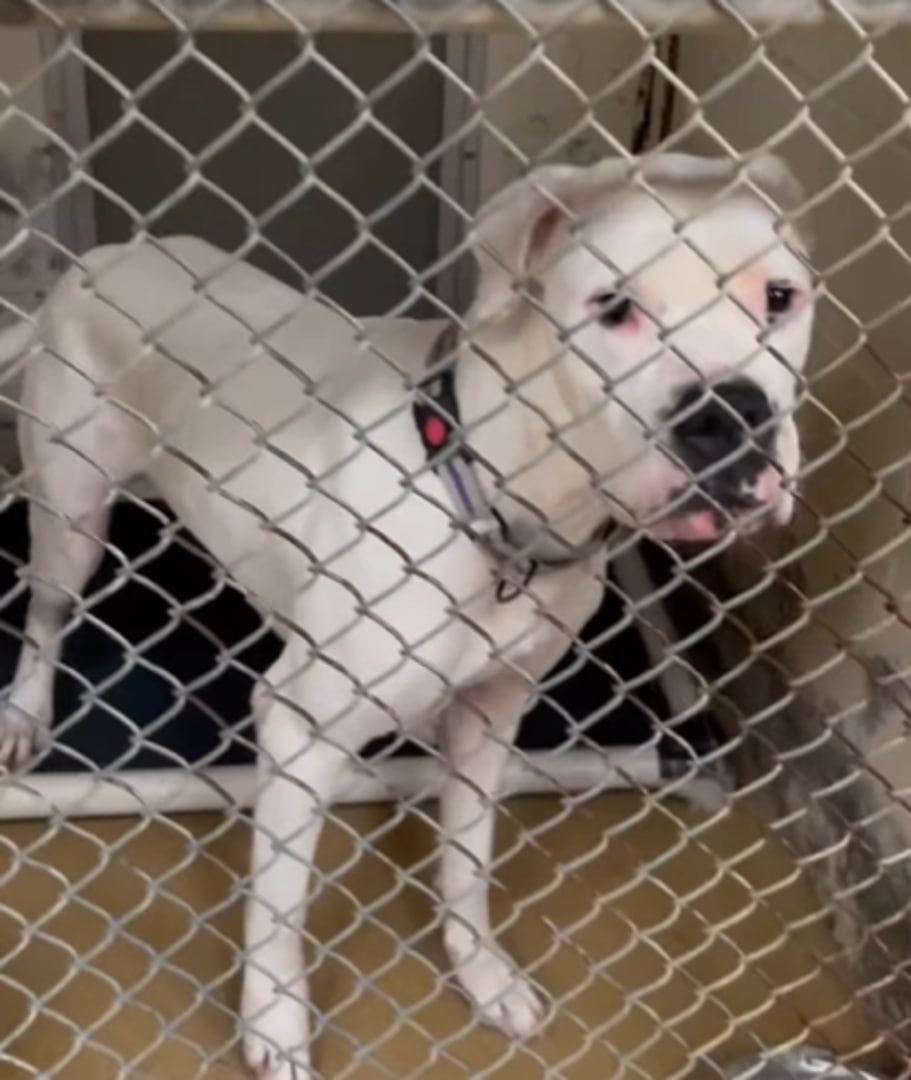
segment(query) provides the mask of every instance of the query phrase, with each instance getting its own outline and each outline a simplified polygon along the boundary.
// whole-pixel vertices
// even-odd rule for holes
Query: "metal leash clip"
[[[721,1070],[724,1080],[883,1080],[880,1076],[843,1063],[830,1051],[804,1044],[790,1049],[750,1055],[741,1057],[726,1065]]]

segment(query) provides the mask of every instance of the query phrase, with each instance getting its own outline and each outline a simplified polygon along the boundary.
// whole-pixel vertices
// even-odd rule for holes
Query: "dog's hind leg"
[[[530,687],[520,677],[506,676],[466,692],[448,712],[443,723],[443,747],[451,772],[441,796],[441,824],[443,843],[439,882],[444,909],[444,942],[457,979],[484,1022],[499,1028],[511,1037],[529,1037],[542,1023],[544,1010],[537,994],[496,942],[489,911],[489,893],[494,841],[496,799]]]
[[[33,419],[23,418],[20,433],[25,471],[21,487],[29,499],[30,555],[26,575],[31,591],[24,633],[24,641],[5,706],[0,714],[0,766],[23,765],[37,745],[46,742],[51,727],[55,670],[61,654],[63,633],[69,615],[96,569],[104,552],[109,518],[109,495],[115,478],[124,476],[126,458],[132,456],[124,440],[129,431],[110,406],[102,406],[70,443]]]

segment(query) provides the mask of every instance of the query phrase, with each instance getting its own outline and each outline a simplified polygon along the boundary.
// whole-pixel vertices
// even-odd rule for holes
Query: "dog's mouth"
[[[780,473],[770,466],[753,483],[733,485],[723,477],[698,484],[681,485],[671,491],[665,503],[665,512],[654,515],[649,530],[656,539],[696,543],[711,542],[733,532],[744,535],[756,532],[772,520],[782,520],[782,506],[785,493]]]
[[[658,522],[649,532],[657,539],[688,543],[706,543],[714,541],[731,532],[748,533],[758,530],[771,514],[770,507],[759,513],[734,515],[708,506],[706,509],[671,515]]]

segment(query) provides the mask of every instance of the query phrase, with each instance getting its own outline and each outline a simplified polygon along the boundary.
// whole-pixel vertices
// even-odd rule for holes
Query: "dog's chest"
[[[494,585],[460,608],[460,620],[465,630],[466,647],[458,660],[454,681],[461,684],[481,681],[504,669],[522,673],[532,680],[540,679],[570,647],[579,629],[597,609],[602,593],[597,559],[573,567],[538,572],[524,586],[515,574],[494,572]]]

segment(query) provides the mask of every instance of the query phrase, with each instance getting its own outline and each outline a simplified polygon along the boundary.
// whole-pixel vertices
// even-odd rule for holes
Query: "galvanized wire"
[[[666,1080],[722,1059],[725,1039],[766,1050],[770,1040],[752,1031],[770,1007],[833,975],[846,992],[844,1002],[780,1041],[831,1032],[859,1001],[872,1043],[905,1046],[907,885],[906,780],[883,767],[903,749],[909,694],[902,556],[908,530],[907,451],[893,411],[906,408],[905,367],[897,351],[909,302],[884,280],[885,304],[865,307],[840,281],[875,254],[885,279],[911,270],[905,199],[886,201],[869,169],[896,152],[907,162],[908,94],[896,69],[879,58],[905,8],[876,3],[690,5],[632,1],[605,4],[286,4],[248,5],[16,0],[42,37],[29,71],[5,79],[0,47],[1,129],[20,132],[8,170],[1,173],[0,301],[5,323],[33,322],[37,343],[44,330],[33,314],[65,265],[80,265],[78,207],[108,203],[125,215],[129,238],[155,238],[189,195],[207,193],[237,216],[244,235],[196,292],[215,305],[218,280],[242,259],[264,260],[308,294],[322,298],[356,327],[365,363],[402,366],[372,339],[372,325],[333,296],[335,274],[368,248],[381,255],[406,283],[386,316],[422,311],[462,325],[463,315],[441,284],[470,253],[467,236],[480,198],[462,206],[446,179],[454,157],[501,161],[500,183],[545,161],[708,144],[746,167],[758,149],[799,150],[794,166],[814,174],[805,203],[788,211],[797,220],[844,206],[868,216],[856,243],[827,232],[815,267],[821,318],[813,364],[800,389],[813,421],[800,476],[805,487],[798,524],[775,538],[672,554],[666,579],[650,581],[599,640],[575,641],[575,661],[604,671],[614,693],[579,717],[557,704],[573,738],[550,758],[572,749],[603,753],[590,729],[657,679],[682,681],[686,716],[650,716],[655,734],[637,753],[674,741],[686,760],[659,790],[645,789],[606,817],[602,795],[617,785],[616,773],[582,790],[567,783],[543,823],[502,807],[513,842],[498,849],[494,872],[528,850],[547,860],[551,875],[515,896],[497,934],[518,934],[558,892],[575,891],[580,911],[561,926],[552,921],[529,974],[542,983],[561,1022],[576,1025],[576,1045],[557,1061],[545,1043],[502,1041],[477,1074],[529,1066],[553,1076],[582,1075],[594,1047],[605,1047],[617,1071],[651,1077],[648,1059],[658,1041],[674,1042],[679,1062]],[[240,1065],[231,1025],[237,1001],[221,994],[243,961],[240,938],[221,927],[250,883],[219,846],[245,816],[227,797],[217,825],[201,829],[136,796],[135,815],[114,838],[99,839],[90,793],[22,843],[0,833],[6,856],[0,891],[31,874],[48,874],[60,893],[44,910],[6,908],[17,939],[2,959],[0,978],[30,1000],[24,1017],[0,1027],[0,1060],[40,1076],[78,1077],[77,1055],[91,1049],[123,1076],[163,1076],[145,1060],[162,1048],[184,1047],[193,1077]],[[233,586],[224,566],[189,601],[172,596],[156,577],[155,561],[176,545],[207,557],[146,494],[131,486],[117,493],[160,525],[156,543],[130,558],[104,537],[117,572],[75,603],[64,633],[89,625],[112,639],[123,659],[99,682],[66,659],[59,671],[82,687],[81,707],[55,720],[54,739],[63,741],[100,710],[130,733],[130,748],[102,770],[86,750],[70,749],[71,766],[130,791],[129,760],[192,701],[201,709],[205,678],[187,684],[147,654],[181,626],[214,637],[198,610]],[[351,905],[355,922],[327,938],[305,929],[308,967],[345,959],[349,936],[386,927],[384,909],[409,890],[435,903],[428,879],[440,837],[422,785],[403,796],[389,783],[392,806],[380,825],[360,830],[338,811],[327,810],[351,849],[342,865],[316,868],[313,892]],[[437,1065],[465,1069],[463,1039],[478,1026],[469,1011],[456,1032],[423,1027],[427,1001],[386,997],[394,1022],[376,1035],[367,1026],[338,1075],[418,1075]],[[187,148],[162,121],[154,101],[188,62],[198,65],[233,96],[237,117],[202,148]],[[425,969],[434,995],[448,993],[446,967],[427,958],[426,938],[443,914],[397,935],[391,956],[379,970],[353,971],[353,995],[328,1006],[313,980],[314,1056],[327,1036],[352,1040],[345,1011],[366,994],[385,996],[384,976],[406,958]],[[349,95],[348,117],[319,147],[304,149],[264,115],[270,99],[304,70],[332,80]],[[281,147],[299,175],[271,205],[252,209],[210,176],[222,153],[251,130]],[[296,58],[252,89],[216,60],[200,32],[228,23],[239,29],[266,19],[295,35]],[[405,159],[410,177],[393,195],[365,211],[323,177],[335,157],[367,131]],[[140,129],[178,160],[185,177],[165,198],[141,210],[101,173],[118,140]],[[78,28],[152,21],[173,29],[170,56],[131,86],[103,65]],[[409,33],[411,56],[367,90],[331,59],[321,30],[380,24]],[[459,101],[432,148],[411,146],[382,116],[390,98],[427,70]],[[316,195],[349,219],[354,236],[318,265],[302,265],[275,239],[283,214]],[[172,832],[183,853],[165,869],[129,868],[144,884],[136,907],[115,915],[99,883],[152,826]],[[440,34],[495,25],[522,36],[517,58],[477,84],[451,68]],[[435,199],[450,217],[452,243],[426,266],[411,266],[393,236],[396,216],[416,197]],[[584,89],[571,59],[580,27],[609,25],[632,36],[633,66]],[[156,430],[157,443],[275,531],[283,531],[300,504],[273,521],[228,489],[282,432],[252,429],[249,458],[213,476],[176,447],[180,423]],[[77,140],[53,109],[85,76],[122,101],[120,117]],[[126,587],[150,590],[170,607],[166,624],[131,641],[104,621],[104,605]],[[824,15],[846,59],[825,75],[801,66],[788,51],[791,22]],[[140,668],[170,685],[174,703],[149,726],[111,702],[107,692]],[[674,834],[657,854],[643,854],[624,880],[592,890],[589,869],[616,845],[637,846],[656,817]],[[563,126],[522,124],[539,105],[514,108],[525,81],[536,78],[570,96],[578,116]],[[249,351],[222,383],[203,387],[212,400],[256,363],[283,361],[269,339],[297,313],[254,326],[230,310],[249,336]],[[724,27],[734,59],[707,83],[685,61],[704,21]],[[41,992],[5,973],[39,946],[67,951],[69,975]],[[730,101],[760,112],[766,103],[741,88],[757,73],[780,121],[750,146],[730,119]],[[340,416],[356,433],[359,449],[318,477],[301,472],[301,483],[326,489],[412,400],[404,394],[398,408],[365,424]],[[649,668],[628,678],[603,659],[601,647],[636,626],[648,644]],[[55,1004],[70,979],[100,979],[113,1003],[88,1021]],[[728,740],[701,756],[680,735],[679,721],[708,707],[721,719]],[[22,1055],[37,1016],[69,1031],[70,1049],[49,1064]],[[157,951],[130,925],[142,915],[176,907],[189,928]],[[226,971],[187,970],[180,952],[208,926],[231,959]],[[138,1055],[125,1051],[110,1033],[113,1016],[129,1007],[147,1012],[154,1031]],[[404,869],[386,854],[390,835],[417,820],[438,842]],[[244,654],[283,618],[275,612],[241,642],[216,641],[218,668],[258,676]],[[429,1059],[391,1069],[379,1045],[408,1029],[433,1048]],[[583,852],[552,850],[549,840],[562,826],[605,821],[601,844]],[[343,876],[369,856],[385,866],[394,886],[368,901]],[[81,952],[58,936],[54,921],[74,907],[103,928]],[[178,879],[202,861],[229,884],[216,898],[184,897]],[[573,1015],[575,997],[595,984],[613,989],[624,1004],[597,1019]],[[49,838],[61,835],[94,851],[94,861],[61,871],[44,857]],[[590,953],[578,942],[611,910],[628,931],[618,947]],[[191,986],[183,1009],[147,1005],[147,984],[163,973]],[[157,357],[195,374],[162,340],[182,311],[147,332],[136,366]],[[547,986],[553,957],[580,950],[585,976],[570,986]],[[786,874],[761,884],[750,869],[758,853],[783,847],[792,859]],[[203,1044],[181,1030],[209,997],[216,997],[217,1032]],[[876,82],[881,118],[838,96],[854,77]],[[145,969],[138,980],[110,975],[102,956],[111,949],[132,949]],[[630,899],[646,888],[661,896],[665,915],[651,926],[628,915]],[[617,971],[644,946],[662,969],[640,983]],[[775,978],[766,961],[794,947],[811,957],[804,969]],[[9,422],[33,347],[3,374]],[[712,869],[693,887],[680,887],[671,869],[679,859],[701,859]],[[691,1038],[687,1024],[711,1004],[723,1023],[712,1040]],[[406,656],[426,642],[406,640],[376,611],[381,594],[357,612],[396,636]],[[172,766],[203,778],[224,745],[191,762],[172,753]],[[331,579],[350,546],[318,560],[296,536],[297,549]],[[718,843],[718,830],[744,807],[755,820],[740,820],[739,847]],[[8,454],[7,501],[25,493],[28,473]],[[405,740],[402,733],[360,770],[378,777]],[[402,659],[355,691],[385,710],[381,686]],[[11,788],[42,790],[40,752],[31,771],[4,781]],[[745,944],[742,925],[760,917],[775,929],[756,947]],[[743,900],[734,912],[712,917],[711,896],[723,888]],[[372,530],[391,507],[349,509],[363,532]],[[839,118],[872,129],[852,147],[839,143]],[[599,116],[627,93],[624,131]],[[741,1008],[735,986],[752,978],[759,1004]],[[875,422],[892,424],[875,454],[864,440]],[[815,890],[798,912],[787,899],[796,881]],[[701,609],[696,626],[667,617],[689,603]],[[866,400],[831,386],[839,378],[864,382]],[[415,477],[403,471],[399,503],[419,497]],[[698,924],[697,944],[674,939],[684,918]],[[54,437],[70,441],[94,418],[94,410]],[[709,778],[712,798],[697,811],[674,797],[704,795]],[[699,963],[722,950],[727,964],[700,976]],[[27,592],[28,574],[3,600],[9,611]],[[590,364],[568,335],[548,364],[567,352]],[[543,682],[537,697],[553,694],[565,672]],[[513,485],[538,462],[531,459],[502,482]],[[446,762],[430,739],[423,751],[445,771]],[[317,385],[305,387],[311,400],[333,409]],[[844,500],[837,476],[852,475],[853,495]],[[433,552],[407,569],[424,579]],[[223,736],[253,748],[246,728]],[[818,924],[835,931],[824,946],[812,932]],[[527,378],[509,388],[527,406]],[[552,444],[568,452],[567,431],[556,430]],[[327,652],[347,627],[312,647]],[[547,316],[547,304],[530,292],[526,299]]]

